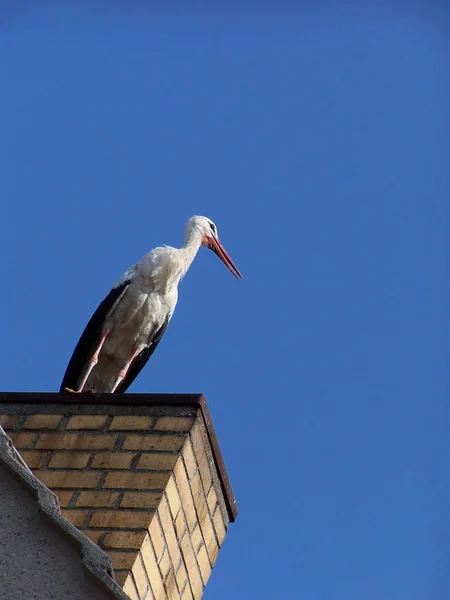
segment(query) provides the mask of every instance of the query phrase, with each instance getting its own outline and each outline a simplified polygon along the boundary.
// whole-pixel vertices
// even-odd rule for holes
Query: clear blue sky
[[[217,223],[220,237],[246,278],[238,283],[212,253],[203,249],[181,285],[179,303],[166,337],[130,392],[202,392],[207,396],[240,509],[205,593],[205,600],[299,599],[314,600],[438,600],[450,597],[450,464],[448,216],[450,13],[434,2],[382,3],[293,3],[157,2],[66,2],[2,3],[0,10],[1,137],[0,142],[3,276],[1,365],[3,390],[56,391],[75,343],[92,312],[120,273],[157,244],[181,245],[185,221],[193,214],[205,214]]]

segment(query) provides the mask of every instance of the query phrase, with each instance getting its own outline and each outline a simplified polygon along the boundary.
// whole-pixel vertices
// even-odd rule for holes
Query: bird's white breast
[[[105,325],[111,332],[105,343],[104,354],[113,355],[119,360],[126,359],[135,348],[141,344],[147,345],[166,320],[173,312],[177,303],[179,278],[176,267],[176,255],[171,248],[157,248],[148,254],[137,264],[131,281],[124,295],[116,307],[112,312]]]
[[[103,330],[109,332],[99,356],[99,361],[86,384],[96,390],[101,386],[104,391],[111,391],[120,370],[139,346],[148,346],[161,327],[171,316],[176,306],[178,295],[177,287],[179,280],[175,249],[169,248],[157,248],[145,256],[119,279],[116,286],[130,281],[122,296],[105,321]]]

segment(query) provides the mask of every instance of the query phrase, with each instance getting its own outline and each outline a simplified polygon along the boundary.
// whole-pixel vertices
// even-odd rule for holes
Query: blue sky
[[[56,391],[73,348],[88,318],[115,279],[154,245],[181,245],[185,221],[193,214],[203,214],[216,221],[220,237],[245,277],[237,282],[212,253],[202,249],[180,288],[179,305],[163,342],[130,392],[202,392],[207,396],[240,509],[206,590],[205,600],[303,598],[307,600],[437,600],[448,598],[450,541],[449,426],[448,208],[449,178],[449,12],[436,3],[295,3],[250,3],[129,2],[3,3],[0,12],[1,139],[0,144],[4,292],[0,298],[4,325],[0,355],[3,390]]]

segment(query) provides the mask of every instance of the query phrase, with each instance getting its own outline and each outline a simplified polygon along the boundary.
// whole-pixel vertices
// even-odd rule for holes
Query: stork
[[[61,386],[60,392],[123,393],[130,386],[155,351],[172,317],[178,298],[178,283],[187,272],[201,245],[211,249],[224,263],[236,278],[243,279],[241,274],[219,240],[216,225],[209,219],[202,216],[192,216],[187,223],[185,231],[185,245],[180,248],[165,246],[156,248],[143,256],[141,260],[127,270],[112,287],[91,318],[80,338],[67,367]]]

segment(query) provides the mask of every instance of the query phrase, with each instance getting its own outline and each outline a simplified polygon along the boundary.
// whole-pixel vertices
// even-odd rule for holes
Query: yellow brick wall
[[[98,405],[98,414],[70,414],[55,405],[53,414],[0,414],[0,422],[38,478],[57,494],[63,515],[111,556],[116,578],[132,600],[200,599],[225,536],[229,521],[216,471],[210,457],[211,452],[200,410],[191,410],[189,415],[153,414],[124,415],[107,413],[108,407]]]

